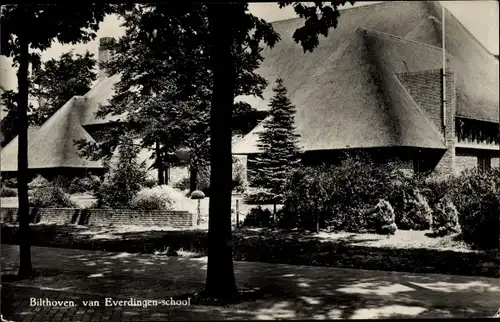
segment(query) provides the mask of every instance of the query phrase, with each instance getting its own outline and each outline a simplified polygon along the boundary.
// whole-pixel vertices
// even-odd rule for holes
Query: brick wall
[[[500,157],[495,157],[493,158],[492,159],[492,167],[500,167]]]
[[[460,173],[461,172],[467,169],[472,169],[477,167],[478,163],[477,155],[473,152],[462,151],[458,151],[456,155],[456,172]]]
[[[443,127],[442,98],[442,69],[425,71],[404,73],[397,75],[415,101],[426,113],[429,119],[443,135],[447,150],[437,165],[436,170],[442,173],[457,173],[455,151],[455,125],[456,103],[456,92],[455,73],[451,70],[447,69],[446,86],[447,95],[446,116],[446,127]]]
[[[167,226],[177,228],[184,228],[191,227],[195,219],[193,214],[186,211],[175,211],[161,210],[141,211],[126,209],[80,209],[58,208],[30,208],[30,215],[33,223],[60,224],[73,224],[102,226],[113,225],[123,225],[128,224],[146,226]],[[17,222],[18,208],[0,208],[0,216],[2,222]]]

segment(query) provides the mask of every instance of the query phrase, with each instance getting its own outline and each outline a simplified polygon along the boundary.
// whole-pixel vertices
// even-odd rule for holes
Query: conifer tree
[[[295,132],[295,117],[296,109],[287,96],[287,90],[283,84],[283,80],[279,77],[273,90],[275,94],[270,103],[270,114],[269,118],[265,120],[263,125],[264,130],[259,133],[258,146],[262,153],[253,161],[254,183],[256,186],[268,189],[270,193],[277,195],[281,194],[281,190],[284,185],[287,173],[299,164],[300,160],[300,150],[298,144],[298,136]]]

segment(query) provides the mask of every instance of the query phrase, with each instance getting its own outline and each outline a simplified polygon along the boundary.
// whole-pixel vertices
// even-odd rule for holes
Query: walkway
[[[33,266],[44,275],[32,281],[10,281],[5,277],[3,283],[13,288],[15,293],[13,297],[10,314],[18,321],[123,321],[219,319],[297,319],[314,318],[319,319],[384,318],[492,317],[500,306],[500,287],[498,279],[489,278],[373,271],[247,262],[234,262],[236,280],[240,288],[247,289],[259,288],[264,295],[258,299],[226,307],[200,306],[152,306],[145,308],[134,307],[104,306],[104,298],[145,300],[166,299],[198,290],[203,286],[206,274],[206,258],[192,259],[141,254],[133,254],[54,248],[32,247]],[[18,246],[2,245],[2,274],[16,274],[18,259]],[[75,301],[75,307],[66,308],[28,306],[31,297]],[[82,305],[84,300],[97,300],[101,306],[91,307]]]

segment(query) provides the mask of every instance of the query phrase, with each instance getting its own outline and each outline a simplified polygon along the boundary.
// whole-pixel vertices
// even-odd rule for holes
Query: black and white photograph
[[[226,2],[209,0],[111,3],[73,2],[2,4],[0,16],[0,184],[1,322],[102,322],[222,320],[292,320],[480,318],[500,318],[500,166],[499,1],[428,1]]]

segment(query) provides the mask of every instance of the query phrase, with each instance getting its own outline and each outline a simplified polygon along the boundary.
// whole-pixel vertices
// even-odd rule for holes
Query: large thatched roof
[[[403,146],[430,148],[445,148],[441,132],[429,121],[425,111],[418,106],[397,78],[397,73],[442,69],[441,33],[441,5],[436,2],[401,1],[397,2],[387,2],[344,10],[341,14],[338,28],[330,31],[328,38],[321,37],[319,46],[311,53],[304,53],[300,45],[293,42],[292,33],[304,23],[300,18],[273,23],[274,29],[280,33],[282,40],[273,48],[264,50],[264,61],[258,72],[271,83],[263,94],[264,99],[244,97],[240,98],[260,110],[268,109],[268,103],[273,94],[272,88],[277,77],[283,78],[291,100],[297,106],[296,123],[301,145],[306,150],[322,150],[364,147]],[[446,10],[446,47],[448,55],[448,66],[456,72],[457,92],[457,116],[495,122],[499,121],[498,61]],[[258,134],[262,129],[260,125],[233,147],[233,154],[244,154],[258,152],[256,145]]]

